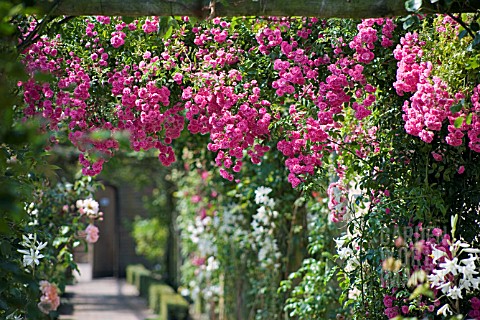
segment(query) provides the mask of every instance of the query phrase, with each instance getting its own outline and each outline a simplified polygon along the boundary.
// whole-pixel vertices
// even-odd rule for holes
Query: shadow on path
[[[73,314],[65,315],[60,315],[60,320],[142,320],[155,317],[155,315],[149,311],[144,299],[138,297],[138,293],[135,287],[126,283],[124,279],[109,278],[91,279],[90,266],[87,264],[79,264],[81,275],[77,275],[78,283],[71,286],[67,286],[66,291],[69,296],[71,296],[70,301],[73,305]]]

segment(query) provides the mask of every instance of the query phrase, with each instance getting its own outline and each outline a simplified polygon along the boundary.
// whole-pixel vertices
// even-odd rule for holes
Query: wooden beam
[[[132,17],[139,16],[197,16],[201,17],[205,15],[206,10],[202,10],[203,5],[201,0],[40,0],[36,2],[35,6],[39,8],[44,12],[54,15],[81,16],[90,15],[121,16],[128,16]]]
[[[234,0],[210,1],[214,3],[213,7],[208,0],[38,0],[35,5],[45,12],[50,12],[54,15],[80,16],[87,15],[130,16],[194,16],[202,18],[210,18],[216,16],[306,16],[322,18],[367,18],[393,16],[403,16],[409,14],[405,8],[404,0]],[[452,8],[451,12],[471,12],[480,9],[480,0],[465,0],[462,4]],[[424,5],[423,12],[430,13],[440,11],[428,1],[423,1]]]

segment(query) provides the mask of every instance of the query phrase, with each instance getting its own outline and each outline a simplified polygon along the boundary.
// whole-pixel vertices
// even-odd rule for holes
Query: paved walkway
[[[143,298],[138,297],[138,293],[135,287],[127,283],[122,279],[109,278],[91,279],[91,270],[89,264],[79,264],[81,275],[77,277],[78,283],[72,286],[67,286],[66,293],[72,297],[68,298],[73,305],[73,314],[63,315],[59,318],[62,320],[137,320],[154,319],[156,316],[149,311]]]

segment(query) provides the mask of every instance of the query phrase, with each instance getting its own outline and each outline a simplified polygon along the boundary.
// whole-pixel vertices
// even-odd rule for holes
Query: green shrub
[[[170,294],[174,294],[174,290],[169,286],[165,284],[152,284],[149,288],[149,307],[154,313],[159,314],[160,312],[161,303],[162,295]]]
[[[157,218],[142,219],[138,217],[134,220],[132,235],[135,241],[137,254],[144,256],[145,258],[154,263],[161,263],[164,256],[168,235],[168,226],[160,222],[161,221]]]
[[[126,282],[133,285],[134,283],[135,285],[135,276],[137,272],[137,270],[141,269],[145,269],[145,267],[144,266],[140,264],[135,264],[137,265],[128,265],[126,268]]]
[[[134,274],[134,283],[133,283],[139,292],[141,287],[142,277],[148,277],[151,275],[151,271],[146,269],[137,269]]]
[[[163,283],[161,279],[161,278],[150,272],[151,273],[143,273],[139,275],[139,289],[140,296],[147,298],[149,297],[149,290],[151,286],[157,284],[161,284]]]
[[[172,294],[163,294],[161,298],[160,305],[161,305],[160,310],[160,315],[158,320],[188,320],[188,315],[189,305],[187,301],[179,294],[174,293]]]

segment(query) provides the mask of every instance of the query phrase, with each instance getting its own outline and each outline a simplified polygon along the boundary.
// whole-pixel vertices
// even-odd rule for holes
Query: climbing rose
[[[90,243],[95,243],[98,241],[99,235],[99,230],[95,225],[91,224],[90,223],[86,229],[85,228],[86,237],[86,241]]]
[[[58,307],[60,303],[60,299],[58,295],[57,287],[53,284],[52,284],[45,280],[40,281],[40,290],[42,291],[42,295],[38,304],[38,307],[43,313],[48,314],[52,311],[55,311]]]
[[[113,47],[116,48],[120,47],[121,46],[125,43],[125,40],[124,40],[126,36],[124,32],[118,31],[113,33],[112,32],[112,37],[110,41]]]

